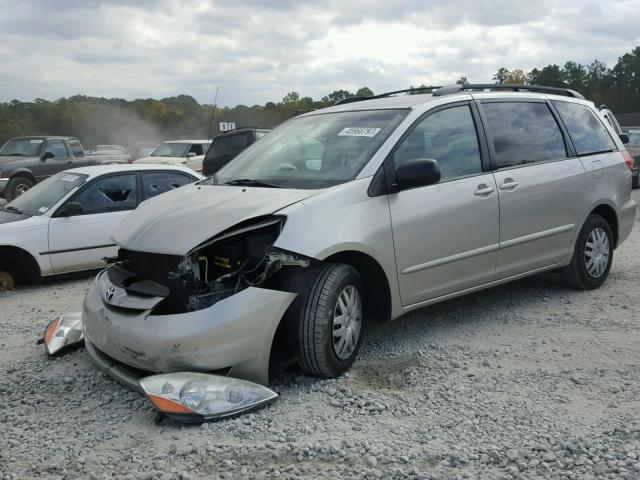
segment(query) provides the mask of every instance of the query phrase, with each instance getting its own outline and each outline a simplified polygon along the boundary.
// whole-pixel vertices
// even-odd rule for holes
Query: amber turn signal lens
[[[54,321],[49,324],[45,332],[44,338],[45,344],[49,344],[57,328],[60,321],[60,318],[56,318]]]
[[[173,413],[190,414],[195,413],[190,409],[177,402],[155,395],[151,394],[147,394],[147,396],[152,403],[163,413]]]

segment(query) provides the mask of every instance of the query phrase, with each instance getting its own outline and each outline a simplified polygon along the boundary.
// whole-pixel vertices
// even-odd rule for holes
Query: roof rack
[[[552,87],[535,85],[513,84],[456,84],[444,86],[436,90],[433,94],[435,96],[441,96],[459,93],[464,91],[499,90],[510,90],[518,92],[522,91],[546,93],[563,95],[581,99],[585,98],[583,95],[576,91],[566,88]]]
[[[432,86],[430,87],[415,87],[411,88],[387,92],[380,94],[372,96],[367,97],[357,96],[346,98],[342,100],[335,103],[334,105],[339,105],[351,103],[361,101],[382,98],[390,96],[396,94],[401,93],[405,93],[417,91],[423,91],[428,90],[427,94],[444,87],[438,86]]]

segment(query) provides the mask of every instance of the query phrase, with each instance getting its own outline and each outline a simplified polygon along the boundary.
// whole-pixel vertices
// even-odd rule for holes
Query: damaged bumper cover
[[[136,369],[146,372],[166,372],[191,371],[208,372],[226,369],[231,376],[267,385],[270,352],[274,335],[281,318],[296,297],[295,293],[249,287],[202,310],[168,315],[152,315],[152,309],[164,299],[121,289],[110,281],[107,268],[96,277],[85,298],[82,315],[86,348],[98,367],[128,387],[140,391],[138,381],[142,375],[136,375]]]

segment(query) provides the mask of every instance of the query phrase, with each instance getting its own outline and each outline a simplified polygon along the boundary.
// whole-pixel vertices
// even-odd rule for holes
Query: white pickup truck
[[[147,157],[137,159],[133,163],[183,165],[199,173],[202,173],[202,164],[204,157],[212,140],[172,140],[166,141],[161,144]]]

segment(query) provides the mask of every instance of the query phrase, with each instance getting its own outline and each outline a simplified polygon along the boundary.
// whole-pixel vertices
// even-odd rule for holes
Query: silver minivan
[[[213,177],[144,202],[124,222],[113,238],[121,250],[110,267],[99,274],[86,295],[82,315],[87,349],[97,365],[131,388],[140,389],[139,378],[154,372],[214,372],[267,385],[280,366],[294,361],[308,374],[335,378],[352,366],[371,319],[390,320],[418,308],[543,271],[558,270],[572,287],[593,290],[606,282],[615,249],[630,235],[636,208],[631,196],[631,162],[619,138],[591,103],[574,91],[544,87],[456,85],[417,95],[383,95],[369,99],[357,99],[291,119],[245,150]]]

